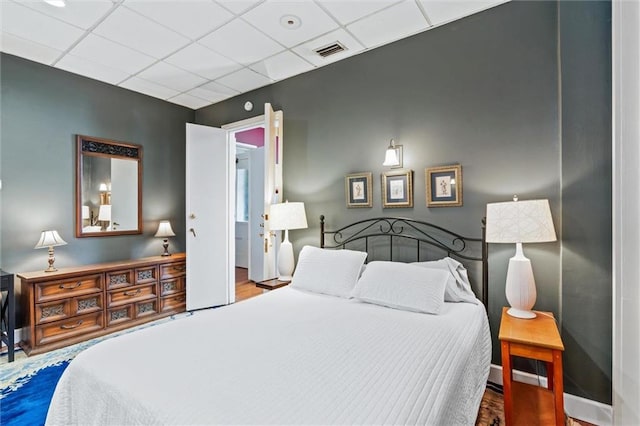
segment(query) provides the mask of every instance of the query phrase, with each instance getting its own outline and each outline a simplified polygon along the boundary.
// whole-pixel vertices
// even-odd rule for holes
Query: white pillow
[[[300,253],[297,266],[293,276],[291,286],[297,288],[319,293],[349,298],[360,274],[361,269],[367,256],[366,252],[341,249],[342,250],[322,249],[310,246],[304,246]]]
[[[413,265],[404,263],[381,261],[369,262],[366,269],[356,285],[352,295],[359,300],[398,309],[416,312],[438,314],[444,303],[444,295],[447,279],[449,274],[445,271],[434,269],[428,269]]]
[[[422,262],[415,262],[411,264],[426,268],[447,271],[449,274],[445,291],[444,301],[449,302],[465,302],[477,304],[479,302],[472,290],[465,267],[459,262],[449,257],[438,260]]]

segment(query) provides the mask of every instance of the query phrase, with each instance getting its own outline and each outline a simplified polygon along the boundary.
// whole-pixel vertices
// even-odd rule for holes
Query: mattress
[[[483,305],[468,303],[447,303],[439,315],[420,314],[329,296],[319,295],[287,287],[229,306],[197,312],[193,315],[103,341],[81,353],[71,362],[57,385],[47,417],[47,425],[92,424],[380,424],[474,424],[489,372],[491,347],[488,323]]]

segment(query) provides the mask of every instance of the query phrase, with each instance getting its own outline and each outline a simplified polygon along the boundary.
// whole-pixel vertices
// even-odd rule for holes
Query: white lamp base
[[[505,289],[506,297],[511,307],[507,312],[510,316],[526,319],[536,318],[536,314],[531,310],[535,303],[537,295],[533,273],[530,260],[524,256],[521,243],[516,243],[516,254],[510,259],[507,274],[506,287]]]
[[[278,279],[282,281],[291,281],[294,268],[294,257],[292,244],[288,241],[288,230],[285,230],[285,240],[281,243],[280,248],[278,255],[278,269],[279,275]]]

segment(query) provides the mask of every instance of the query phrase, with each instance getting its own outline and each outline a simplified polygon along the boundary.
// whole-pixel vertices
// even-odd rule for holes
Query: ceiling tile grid
[[[509,0],[65,0],[65,7],[55,7],[42,0],[0,0],[1,29],[0,44],[1,51],[191,108],[196,109],[317,68],[498,5]],[[346,49],[326,57],[319,56],[316,50],[338,42]]]

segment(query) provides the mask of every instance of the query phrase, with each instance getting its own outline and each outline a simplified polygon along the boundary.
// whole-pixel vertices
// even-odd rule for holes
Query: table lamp
[[[164,220],[160,221],[157,232],[154,236],[157,237],[164,238],[163,243],[164,253],[163,251],[162,256],[168,256],[172,255],[168,251],[168,237],[176,236],[172,229],[170,222],[168,220]]]
[[[515,195],[512,202],[487,203],[486,222],[486,243],[516,243],[516,254],[510,258],[507,273],[505,292],[511,308],[506,312],[513,317],[529,319],[535,318],[536,314],[531,309],[535,303],[537,294],[530,260],[524,256],[522,243],[547,242],[556,241],[556,235],[552,219],[548,200],[533,200],[519,201]]]
[[[291,281],[294,268],[294,257],[292,245],[288,237],[288,231],[294,229],[304,229],[308,227],[304,206],[303,202],[287,202],[278,204],[272,204],[270,208],[269,219],[269,229],[273,231],[281,230],[285,230],[284,240],[282,241],[278,255],[278,264],[279,280],[284,281]]]
[[[42,231],[40,238],[38,242],[34,248],[37,249],[44,248],[48,248],[48,255],[49,253],[48,261],[49,267],[43,272],[54,272],[58,270],[54,266],[55,259],[54,254],[54,246],[59,246],[68,244],[60,236],[56,230],[50,230],[48,231]]]

